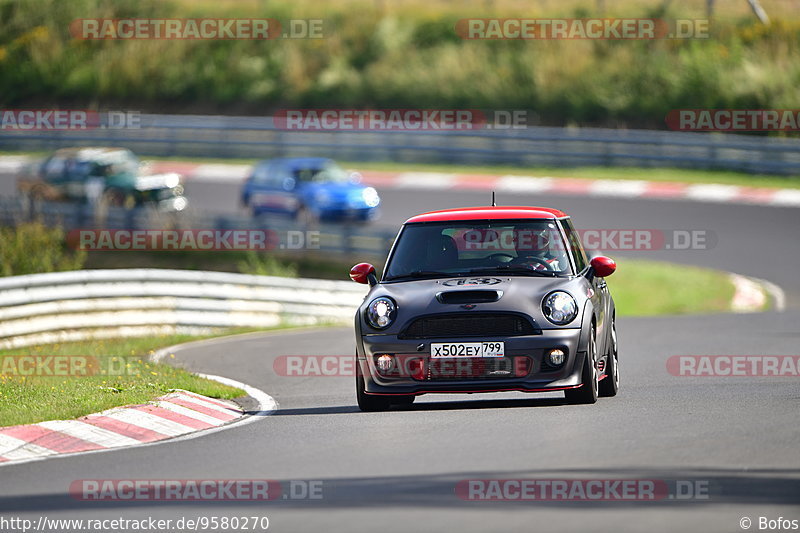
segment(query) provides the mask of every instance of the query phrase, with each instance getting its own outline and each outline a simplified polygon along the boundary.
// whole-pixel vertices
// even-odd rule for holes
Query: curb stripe
[[[155,405],[165,410],[191,418],[195,420],[206,428],[222,424],[224,421],[218,418],[210,416],[193,409],[182,406],[171,401],[158,401]]]
[[[65,457],[78,454],[97,453],[127,448],[159,445],[169,439],[173,442],[187,440],[255,422],[277,410],[277,404],[272,397],[261,391],[244,383],[218,376],[199,374],[199,376],[242,389],[258,404],[257,410],[248,416],[235,402],[214,399],[179,389],[148,404],[118,407],[84,416],[76,420],[60,420],[0,428],[0,465],[5,466],[52,458]]]
[[[169,400],[169,403],[178,406],[194,411],[198,414],[214,419],[215,419],[215,422],[209,421],[213,425],[218,425],[218,421],[224,422],[236,417],[236,415],[215,410],[219,408],[211,408],[188,401],[182,398],[174,398]],[[196,414],[191,415],[196,417]]]
[[[168,437],[176,436],[191,432],[195,430],[195,428],[180,423],[151,413],[144,410],[124,409],[116,413],[109,413],[107,417],[132,426],[143,428],[157,434],[162,434]]]
[[[163,408],[157,405],[152,405],[150,406],[133,408],[134,410],[141,411],[160,418],[192,428],[194,430],[207,429],[209,424],[188,416],[174,412],[166,408]]]
[[[534,177],[516,176],[510,175],[500,177],[496,179],[491,183],[486,182],[489,189],[493,186],[501,191],[512,192],[519,192],[536,193],[545,192],[551,190],[554,179],[545,177],[540,178]]]
[[[220,407],[224,408],[228,410],[233,410],[240,414],[241,410],[238,405],[232,402],[227,402],[224,400],[216,399],[207,397],[187,391],[182,391],[182,395],[185,397],[190,397],[202,401],[206,403],[214,404]]]
[[[39,426],[71,436],[99,446],[103,448],[107,448],[137,444],[140,442],[128,437],[78,420],[57,420],[55,421],[40,422]]]
[[[140,442],[149,442],[165,438],[169,436],[165,434],[156,432],[138,425],[131,424],[111,417],[98,415],[93,415],[80,420],[89,424],[94,425],[103,429],[117,433]]]
[[[83,451],[102,449],[102,446],[68,435],[59,431],[54,431],[38,425],[18,426],[3,430],[3,434],[11,436],[37,445],[59,453],[69,453]]]
[[[190,404],[185,406],[192,408],[196,405],[225,415],[235,417],[240,415],[241,411],[237,409],[234,409],[229,406],[219,405],[215,403],[203,401],[203,400],[186,395],[182,395],[179,399],[183,402],[186,402]]]
[[[12,460],[17,460],[35,458],[53,454],[57,452],[48,449],[5,434],[0,433],[0,462],[4,462]]]

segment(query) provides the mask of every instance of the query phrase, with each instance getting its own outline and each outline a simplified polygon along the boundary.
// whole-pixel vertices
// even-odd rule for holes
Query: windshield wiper
[[[555,277],[559,274],[553,271],[537,270],[533,270],[527,267],[520,265],[499,265],[492,267],[484,267],[472,269],[469,272],[473,274],[484,273],[502,273],[509,272],[522,273],[528,275],[551,277]]]
[[[394,276],[387,278],[387,281],[392,281],[400,279],[421,279],[437,277],[454,277],[464,274],[456,273],[451,273],[439,271],[425,270],[417,270],[419,271],[414,271],[400,275]]]

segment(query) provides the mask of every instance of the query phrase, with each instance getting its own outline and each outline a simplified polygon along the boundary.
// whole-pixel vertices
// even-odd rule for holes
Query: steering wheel
[[[504,261],[502,262],[507,263],[516,258],[512,255],[507,253],[495,253],[488,256],[489,261],[490,260],[501,262],[497,259],[502,258],[508,258],[508,261]]]
[[[525,265],[531,265],[534,263],[543,266],[545,271],[553,271],[553,268],[551,264],[546,262],[547,261],[531,256],[521,258],[518,262]]]

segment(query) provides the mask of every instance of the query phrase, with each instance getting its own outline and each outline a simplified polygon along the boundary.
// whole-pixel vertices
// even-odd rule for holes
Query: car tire
[[[582,383],[580,387],[572,389],[565,390],[565,397],[567,402],[571,404],[595,404],[599,395],[599,387],[597,367],[596,330],[594,326],[592,326],[587,345],[587,350],[582,371]]]
[[[618,357],[617,338],[615,324],[615,316],[611,322],[610,345],[607,358],[607,366],[606,377],[599,383],[599,395],[602,397],[611,397],[616,396],[619,390],[619,370]]]
[[[416,398],[416,395],[403,395],[399,396],[395,396],[390,399],[391,404],[396,405],[400,405],[405,406],[413,404]]]
[[[126,196],[123,191],[115,188],[109,188],[104,191],[102,195],[100,200],[105,206],[114,207],[124,207],[126,203]]]
[[[387,410],[391,405],[389,400],[384,397],[369,395],[365,392],[365,384],[363,376],[357,370],[356,383],[356,387],[357,403],[360,410],[364,412],[378,412]],[[358,369],[358,362],[356,362],[356,366]]]

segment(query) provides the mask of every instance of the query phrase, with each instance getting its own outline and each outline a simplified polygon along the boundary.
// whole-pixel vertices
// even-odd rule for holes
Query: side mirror
[[[590,264],[596,276],[601,277],[607,277],[614,273],[616,269],[616,264],[614,260],[605,256],[597,256],[590,260]]]
[[[359,263],[351,268],[349,275],[352,280],[358,283],[366,284],[373,286],[377,284],[377,279],[374,266],[368,263]]]

